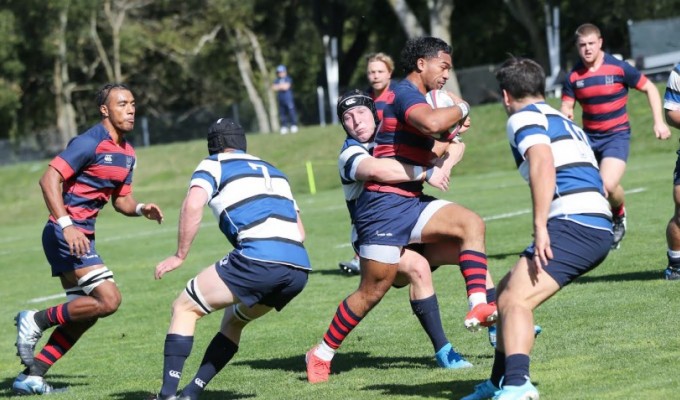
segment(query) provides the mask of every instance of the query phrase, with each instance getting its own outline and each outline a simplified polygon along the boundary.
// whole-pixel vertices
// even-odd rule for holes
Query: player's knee
[[[104,317],[109,316],[117,311],[122,301],[122,296],[121,298],[120,292],[116,292],[115,294],[99,299],[99,310],[98,317]]]
[[[418,285],[431,280],[430,278],[431,274],[430,266],[426,259],[422,258],[421,259],[413,262],[409,266],[405,272],[408,278],[409,282],[413,285]]]

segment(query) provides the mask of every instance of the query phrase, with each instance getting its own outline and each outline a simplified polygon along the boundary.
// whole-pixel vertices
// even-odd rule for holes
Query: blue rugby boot
[[[479,384],[475,385],[473,393],[460,399],[463,400],[483,400],[492,399],[496,392],[501,390],[493,384],[491,380],[487,380]]]
[[[452,369],[471,368],[473,365],[462,357],[459,353],[457,353],[450,343],[448,343],[440,349],[435,355],[438,364],[441,368]]]
[[[516,386],[502,385],[501,389],[495,393],[493,400],[539,400],[539,395],[538,391],[535,386],[534,386],[527,377],[527,381],[521,386]]]

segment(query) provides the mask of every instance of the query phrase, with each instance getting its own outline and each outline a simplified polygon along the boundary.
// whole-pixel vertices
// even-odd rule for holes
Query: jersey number
[[[261,170],[261,172],[264,178],[265,186],[268,192],[273,192],[273,189],[271,177],[267,168],[265,165],[252,163],[253,162],[248,162],[248,165],[254,170]]]

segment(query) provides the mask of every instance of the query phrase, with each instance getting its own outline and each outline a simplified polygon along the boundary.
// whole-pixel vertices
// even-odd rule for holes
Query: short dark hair
[[[495,77],[499,83],[501,89],[507,91],[514,99],[521,99],[531,96],[537,96],[544,97],[545,93],[545,73],[542,67],[535,61],[527,58],[515,57],[513,56],[506,60],[495,73]]]
[[[427,59],[436,58],[439,54],[440,51],[446,54],[452,55],[452,50],[451,46],[441,39],[434,37],[415,37],[417,38],[412,38],[407,41],[401,53],[400,59],[401,65],[405,73],[408,74],[417,69],[417,61],[421,58]]]
[[[132,92],[132,90],[126,85],[122,83],[107,83],[98,90],[96,94],[96,99],[97,107],[104,105],[107,101],[111,90],[116,89],[123,89]]]

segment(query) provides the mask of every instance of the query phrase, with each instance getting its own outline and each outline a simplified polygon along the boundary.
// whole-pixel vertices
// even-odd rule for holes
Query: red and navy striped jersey
[[[629,88],[641,89],[647,82],[646,76],[625,61],[619,60],[607,53],[604,53],[604,62],[596,71],[590,71],[580,60],[566,78],[562,93],[562,101],[578,101],[582,108],[582,122],[584,129],[587,133],[612,133],[630,130],[629,118],[626,109]]]
[[[377,158],[393,158],[403,163],[420,166],[429,167],[435,156],[432,152],[434,139],[430,136],[422,134],[414,127],[408,124],[408,114],[416,107],[429,106],[424,96],[413,83],[405,79],[397,84],[391,85],[379,98],[375,100],[382,123],[380,129],[375,138],[375,147],[372,155]],[[410,197],[421,195],[423,188],[423,183],[419,181],[413,181],[395,184],[390,184],[368,181],[365,186],[365,190],[380,192],[388,192]]]
[[[86,233],[94,233],[96,218],[99,212],[108,202],[112,196],[124,196],[131,193],[132,174],[136,159],[134,148],[126,140],[120,145],[116,144],[102,124],[98,124],[72,139],[64,150],[51,161],[49,165],[57,170],[64,179],[62,192],[64,204],[69,215],[77,228]],[[50,215],[50,220],[55,221],[54,217]]]

